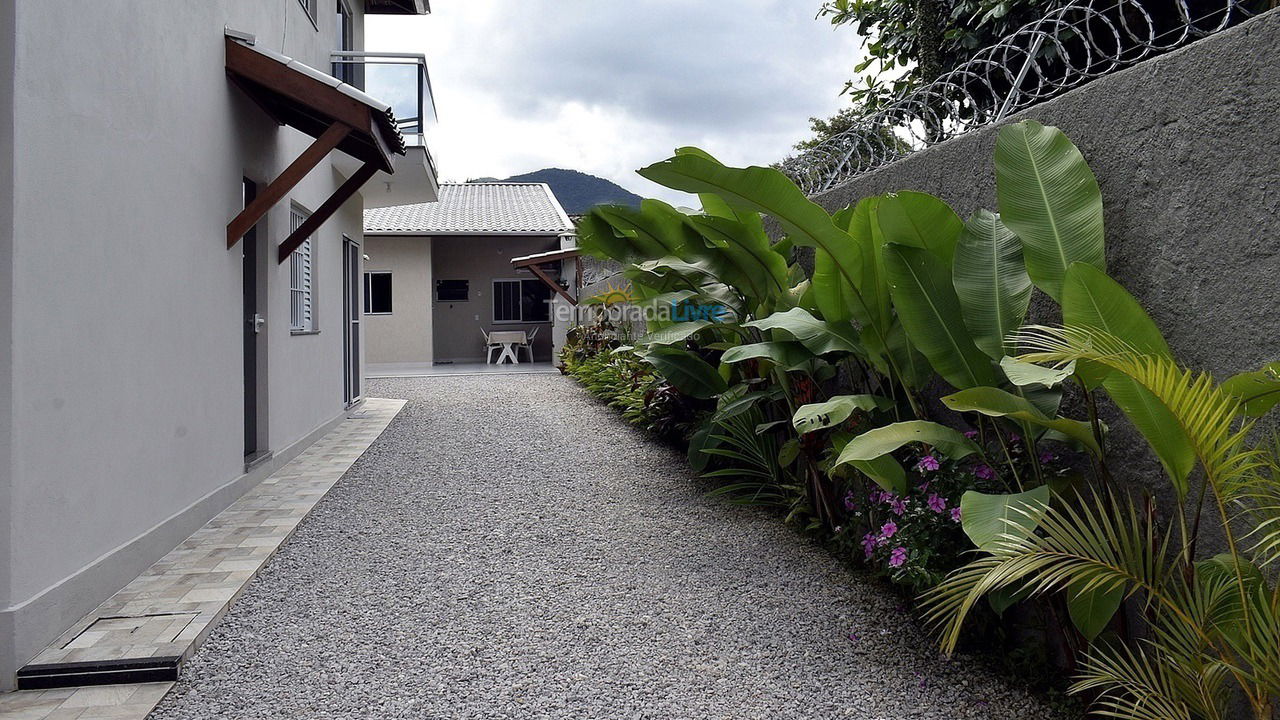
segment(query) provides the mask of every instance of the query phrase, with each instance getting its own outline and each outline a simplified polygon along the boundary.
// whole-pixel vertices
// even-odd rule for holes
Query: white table
[[[528,344],[526,331],[496,331],[489,334],[489,343],[502,345],[503,347],[498,357],[496,364],[502,364],[505,359],[509,359],[512,364],[519,364],[516,347]]]

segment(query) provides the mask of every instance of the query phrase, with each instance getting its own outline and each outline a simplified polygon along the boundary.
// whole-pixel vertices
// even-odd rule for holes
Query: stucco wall
[[[1276,142],[1276,110],[1280,105],[1280,12],[1270,12],[1231,30],[1102,79],[1010,118],[1010,123],[1028,117],[1063,128],[1081,150],[1099,179],[1104,200],[1109,272],[1145,305],[1179,358],[1189,366],[1213,371],[1220,379],[1280,358],[1280,191],[1280,146]],[[998,128],[990,127],[924,150],[815,199],[831,211],[870,195],[908,188],[940,196],[965,217],[980,207],[995,208],[993,153]],[[1122,419],[1112,416],[1114,465],[1121,473],[1162,493],[1166,484],[1143,443]],[[1054,320],[1055,307],[1041,299],[1033,311],[1042,320]]]
[[[11,606],[10,582],[7,566],[11,551],[9,513],[4,509],[12,507],[12,352],[13,287],[12,282],[13,198],[14,105],[13,100],[14,73],[8,72],[0,75],[0,609]],[[14,68],[16,34],[15,9],[13,3],[0,3],[0,67]],[[12,656],[13,618],[11,613],[0,612],[0,673],[8,668],[4,658]],[[0,676],[0,691],[7,686]]]
[[[431,239],[424,237],[371,237],[365,238],[365,253],[369,258],[365,263],[365,271],[392,271],[392,313],[387,315],[363,315],[366,359],[369,364],[392,363],[429,363],[433,361],[432,306],[434,283],[432,275]]]
[[[492,280],[497,279],[537,279],[529,271],[515,271],[510,264],[511,258],[559,249],[558,237],[450,237],[432,238],[433,276],[436,280],[464,279],[470,282],[470,300],[464,303],[434,303],[434,349],[436,361],[475,362],[484,360],[484,348],[480,330],[531,330],[540,326],[534,345],[534,360],[547,363],[551,356],[551,323],[533,324],[504,323],[499,325],[493,322]]]
[[[227,251],[224,227],[240,208],[241,177],[268,183],[312,141],[274,123],[226,79],[223,26],[254,33],[260,44],[326,69],[336,20],[321,12],[317,31],[296,0],[173,2],[148,0],[123,13],[116,4],[61,0],[18,0],[13,124],[14,170],[12,262],[0,263],[12,276],[12,342],[0,402],[12,382],[12,448],[0,536],[5,538],[0,616],[13,630],[0,636],[0,690],[12,683],[12,671],[49,640],[224,507],[255,478],[243,469],[241,246]],[[315,308],[320,334],[289,335],[288,264],[276,264],[274,248],[288,233],[289,199],[315,210],[343,179],[323,163],[259,225],[267,321],[262,338],[269,376],[264,444],[282,458],[343,413],[341,237],[362,235],[360,201],[351,202],[321,229],[315,239]],[[0,256],[7,252],[7,235],[0,237]],[[0,293],[7,293],[7,276],[0,276]]]

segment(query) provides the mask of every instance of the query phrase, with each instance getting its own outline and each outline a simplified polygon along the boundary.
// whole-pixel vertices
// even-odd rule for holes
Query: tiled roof
[[[371,234],[385,233],[440,234],[554,234],[572,232],[574,227],[546,183],[463,183],[459,184],[440,184],[438,202],[368,209],[364,213],[365,232]]]

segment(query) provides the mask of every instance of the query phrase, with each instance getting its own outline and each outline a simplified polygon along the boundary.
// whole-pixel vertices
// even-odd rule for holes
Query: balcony
[[[379,174],[369,182],[364,193],[366,208],[434,201],[437,193],[437,170],[425,138],[426,122],[435,120],[435,107],[425,56],[411,53],[386,53],[351,51],[334,51],[332,55],[332,75],[340,80],[356,87],[377,99],[390,104],[408,148],[407,156],[396,160],[396,173],[392,175]],[[347,171],[339,162],[339,170]]]

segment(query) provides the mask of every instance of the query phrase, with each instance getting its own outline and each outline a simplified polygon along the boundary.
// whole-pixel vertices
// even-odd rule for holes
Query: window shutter
[[[311,238],[307,238],[290,256],[290,327],[292,331],[308,332],[315,329],[313,306],[313,263]],[[290,233],[296,231],[309,215],[295,206],[290,213]]]

